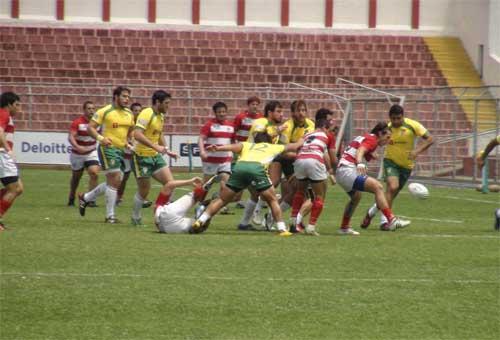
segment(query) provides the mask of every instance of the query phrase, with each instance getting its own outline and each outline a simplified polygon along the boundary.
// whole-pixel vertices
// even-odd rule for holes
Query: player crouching
[[[186,217],[187,212],[199,202],[203,201],[210,187],[215,181],[217,176],[214,176],[202,185],[203,180],[197,176],[187,180],[176,180],[170,181],[163,186],[156,200],[154,215],[154,221],[160,233],[199,233],[205,231],[208,226],[208,222],[204,224],[204,228],[198,228],[196,231],[191,228],[194,220]],[[181,197],[170,204],[171,195],[176,187],[194,185],[193,191]]]
[[[348,146],[343,153],[336,172],[337,183],[341,186],[351,198],[345,208],[341,227],[339,233],[345,235],[359,235],[359,233],[351,228],[350,224],[350,220],[355,210],[361,199],[361,192],[366,191],[374,194],[377,206],[382,212],[389,222],[386,226],[381,226],[381,230],[389,230],[393,231],[398,228],[406,227],[410,222],[397,218],[392,212],[385,197],[382,184],[374,178],[367,176],[367,170],[363,160],[369,161],[376,158],[372,153],[380,146],[386,145],[389,141],[391,133],[386,122],[380,122],[371,130],[370,134],[356,137]]]
[[[231,202],[237,194],[248,187],[259,193],[262,198],[266,201],[270,208],[274,219],[277,223],[277,228],[281,236],[288,236],[292,235],[287,229],[282,217],[282,213],[272,184],[267,173],[267,169],[269,165],[276,156],[284,152],[296,151],[303,143],[291,143],[287,145],[271,144],[271,137],[265,132],[259,132],[254,137],[254,143],[250,143],[246,142],[222,146],[212,145],[207,148],[211,151],[230,151],[241,154],[226,185],[222,190],[219,198],[211,202],[205,211],[192,226],[194,230],[202,229],[209,219],[217,213],[222,207]]]

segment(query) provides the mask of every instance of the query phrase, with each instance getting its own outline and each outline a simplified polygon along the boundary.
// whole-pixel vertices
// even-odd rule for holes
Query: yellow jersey
[[[155,113],[152,108],[144,108],[137,117],[135,127],[143,130],[144,136],[150,140],[154,144],[159,144],[162,136],[164,121],[164,114],[160,113]],[[158,153],[155,150],[139,142],[135,148],[135,152],[137,155],[145,157],[150,156],[154,156]]]
[[[315,124],[311,119],[306,118],[304,124],[298,126],[293,119],[290,119],[285,122],[286,129],[281,133],[280,143],[284,144],[293,143],[298,141],[306,134],[315,131]]]
[[[285,145],[264,143],[258,143],[242,142],[243,147],[240,153],[240,158],[239,156],[238,162],[257,162],[263,165],[266,169],[276,156],[283,152],[285,149]]]
[[[132,112],[127,108],[119,109],[110,104],[96,111],[91,119],[102,127],[102,135],[111,140],[113,146],[117,148],[125,148],[127,141],[129,130],[134,124],[134,118]]]
[[[399,166],[408,169],[412,169],[414,166],[414,161],[409,158],[409,154],[413,149],[417,138],[428,134],[428,130],[418,122],[408,118],[404,118],[403,123],[399,128],[392,127],[391,123],[388,124],[391,131],[391,137],[388,145],[386,146],[384,158],[391,160]]]
[[[250,129],[247,141],[253,143],[255,135],[260,132],[267,132],[267,134],[271,136],[273,144],[277,144],[280,140],[280,133],[278,130],[278,125],[274,123],[269,121],[268,118],[260,118],[255,120],[254,121]]]

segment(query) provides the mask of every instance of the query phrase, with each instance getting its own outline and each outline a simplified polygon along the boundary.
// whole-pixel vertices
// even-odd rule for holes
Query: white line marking
[[[488,239],[496,239],[500,240],[500,236],[486,235],[464,235],[444,234],[408,234],[409,237],[413,237],[434,238],[467,238]]]
[[[470,280],[466,279],[446,280],[439,280],[420,278],[407,279],[401,278],[269,278],[247,277],[234,277],[212,276],[199,277],[195,276],[165,276],[119,273],[45,273],[41,272],[35,273],[7,272],[0,272],[0,276],[20,276],[24,279],[29,276],[32,277],[119,277],[142,278],[156,278],[170,280],[191,280],[238,281],[264,281],[279,282],[283,281],[308,282],[369,282],[422,283],[432,283],[430,284],[447,283],[476,284],[499,284],[500,280]]]
[[[499,201],[493,201],[477,199],[460,197],[458,196],[451,196],[447,195],[443,196],[439,195],[433,195],[430,197],[437,198],[445,198],[457,200],[474,202],[481,203],[486,203],[491,204],[500,205]],[[410,195],[410,193],[408,192],[403,191],[399,193],[405,195]]]
[[[461,220],[455,220],[441,219],[427,218],[415,217],[411,217],[402,215],[398,215],[401,217],[411,219],[420,220],[424,220],[436,222],[444,222],[460,224],[465,222]]]

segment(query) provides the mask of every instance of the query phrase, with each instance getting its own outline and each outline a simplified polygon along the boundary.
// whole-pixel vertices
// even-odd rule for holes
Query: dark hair
[[[247,105],[250,105],[250,103],[255,102],[257,102],[259,105],[261,102],[259,98],[260,97],[255,96],[252,96],[248,98],[247,101]]]
[[[315,127],[318,128],[329,128],[330,126],[330,120],[329,120],[325,118],[322,118],[315,121]]]
[[[272,143],[272,137],[266,132],[257,132],[254,138],[254,143]]]
[[[84,105],[82,106],[85,111],[87,105],[91,104],[95,104],[91,101],[86,101],[82,104]]]
[[[275,108],[282,108],[282,106],[280,102],[278,101],[270,101],[265,105],[264,112],[264,116],[267,117],[268,117],[269,112],[273,112],[277,109]]]
[[[370,132],[372,134],[374,134],[378,136],[385,135],[388,131],[388,124],[385,122],[378,122]]]
[[[223,102],[216,102],[212,107],[212,109],[214,113],[220,108],[225,108],[227,111],[227,105]]]
[[[395,105],[392,105],[389,111],[389,116],[400,115],[404,115],[404,111],[403,107],[397,104],[393,104]]]
[[[137,106],[142,108],[142,106],[139,102],[135,102],[130,105],[130,108],[132,111],[134,107],[138,107]]]
[[[130,89],[126,87],[122,86],[117,86],[113,91],[113,100],[116,97],[121,95],[123,91],[124,92],[129,92],[129,94],[131,93]]]
[[[297,112],[299,110],[300,106],[304,106],[306,109],[307,111],[307,106],[305,101],[303,100],[297,100],[292,102],[290,108],[291,112]]]
[[[13,92],[5,92],[1,94],[0,99],[0,107],[3,108],[15,103],[16,101],[20,101],[20,99],[18,95]]]
[[[154,104],[158,101],[161,103],[165,101],[166,99],[170,99],[172,97],[171,94],[163,90],[158,90],[154,92],[152,96],[152,105],[156,105]]]
[[[327,119],[328,114],[329,115],[333,115],[333,112],[330,110],[325,108],[321,108],[316,112],[315,116],[315,120],[317,121],[323,119]]]

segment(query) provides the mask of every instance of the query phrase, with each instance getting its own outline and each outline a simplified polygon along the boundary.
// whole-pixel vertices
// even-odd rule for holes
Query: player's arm
[[[4,148],[5,151],[10,154],[12,153],[12,150],[7,142],[4,128],[2,127],[0,127],[0,148]]]
[[[91,150],[87,150],[89,149],[82,146],[81,146],[76,142],[77,131],[76,131],[72,129],[69,132],[68,136],[68,140],[72,147],[72,149],[77,150],[75,151],[83,153]]]
[[[99,134],[97,130],[100,124],[94,120],[91,120],[88,125],[87,130],[88,134],[93,138],[97,140],[100,144],[107,146],[113,145],[110,139],[110,138],[102,136],[103,135]]]
[[[423,142],[419,143],[414,150],[410,152],[410,156],[409,154],[410,159],[415,160],[417,156],[428,149],[434,142],[433,136],[427,131],[420,137],[423,139]]]
[[[236,144],[220,145],[209,145],[206,149],[206,150],[211,152],[222,151],[230,151],[236,153],[240,153],[243,147],[243,144],[239,143],[234,143]]]
[[[207,158],[208,157],[207,152],[205,148],[205,144],[207,137],[206,135],[202,134],[200,134],[200,136],[198,140],[198,144],[200,152],[200,156],[203,161],[205,161]]]
[[[159,140],[159,144],[165,147],[166,152],[165,152],[168,156],[173,158],[176,160],[178,160],[180,156],[175,152],[170,150],[166,142],[164,134],[162,130]]]
[[[162,187],[161,192],[168,195],[172,193],[175,188],[192,185],[193,186],[200,186],[203,184],[203,180],[199,177],[193,177],[193,178],[185,180],[173,180],[168,182]]]
[[[144,128],[136,126],[133,131],[133,136],[137,142],[138,142],[152,149],[161,154],[165,154],[167,150],[165,146],[164,145],[156,144],[149,140],[144,134]]]
[[[488,156],[491,151],[497,146],[500,144],[499,140],[498,142],[498,137],[494,138],[488,143],[488,144],[484,150],[480,151],[477,157],[477,163],[479,168],[481,169],[484,165],[484,161]]]
[[[292,143],[288,143],[285,147],[284,153],[293,152],[297,152],[302,146],[304,142],[304,141],[303,137],[296,142]]]
[[[363,163],[363,161],[365,157],[365,155],[368,151],[368,150],[365,146],[361,145],[358,149],[356,154],[356,158],[357,170],[358,174],[363,175],[367,175],[367,171],[366,164]]]

